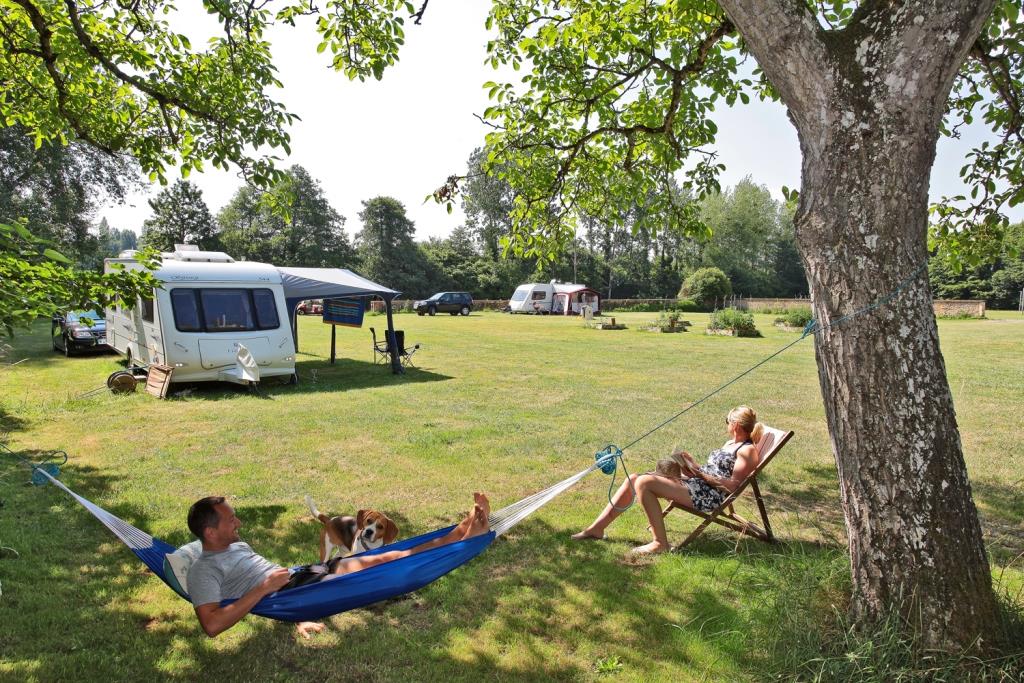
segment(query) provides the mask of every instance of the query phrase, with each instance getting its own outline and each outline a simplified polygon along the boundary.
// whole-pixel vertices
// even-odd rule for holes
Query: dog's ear
[[[398,537],[398,529],[396,524],[387,516],[383,516],[385,528],[383,537],[383,541],[385,545],[392,543]]]
[[[364,509],[360,509],[357,513],[356,519],[357,523],[357,528],[361,529],[364,528],[365,522],[367,517],[371,511]]]

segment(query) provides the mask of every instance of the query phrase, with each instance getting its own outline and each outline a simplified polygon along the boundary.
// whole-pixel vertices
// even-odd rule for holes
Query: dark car
[[[420,315],[428,314],[432,316],[439,312],[447,312],[453,315],[469,316],[473,303],[471,295],[465,292],[440,292],[425,300],[415,301],[414,310]]]
[[[52,319],[51,328],[51,336],[54,351],[63,352],[67,357],[78,351],[93,350],[111,350],[106,341],[106,322],[103,317],[92,311],[74,311],[61,315],[57,315]]]

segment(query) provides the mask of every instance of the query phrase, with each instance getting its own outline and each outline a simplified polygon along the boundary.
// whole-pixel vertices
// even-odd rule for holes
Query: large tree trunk
[[[987,637],[994,623],[995,603],[979,520],[973,503],[936,328],[925,269],[928,187],[940,122],[954,77],[992,8],[993,0],[924,0],[902,3],[866,0],[844,32],[824,32],[799,0],[720,0],[783,99],[798,130],[803,159],[800,205],[796,217],[797,238],[809,279],[815,317],[825,327],[815,335],[819,375],[839,476],[854,582],[853,617],[868,625],[898,612],[929,647],[958,648]]]

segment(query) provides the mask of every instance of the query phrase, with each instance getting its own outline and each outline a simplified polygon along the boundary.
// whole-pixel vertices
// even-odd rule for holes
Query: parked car
[[[323,304],[322,300],[309,300],[300,302],[296,309],[297,314],[302,315],[310,314],[315,315],[323,314]]]
[[[471,295],[466,292],[439,292],[425,300],[419,300],[414,303],[414,310],[420,315],[428,314],[432,316],[439,312],[447,312],[453,315],[469,316],[473,303]]]
[[[78,351],[93,350],[111,350],[107,343],[106,322],[103,317],[92,311],[73,311],[65,314],[54,316],[51,323],[51,337],[54,351],[63,352],[67,357]]]

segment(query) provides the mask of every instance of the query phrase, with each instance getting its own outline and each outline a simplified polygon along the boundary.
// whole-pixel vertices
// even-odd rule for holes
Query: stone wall
[[[746,298],[744,299],[736,299],[734,303],[735,308],[752,312],[757,312],[767,310],[775,311],[788,310],[798,308],[810,308],[811,303],[809,298],[786,299],[787,298]]]
[[[961,317],[984,318],[986,310],[986,302],[983,300],[935,300],[934,305],[935,315],[941,317]]]

